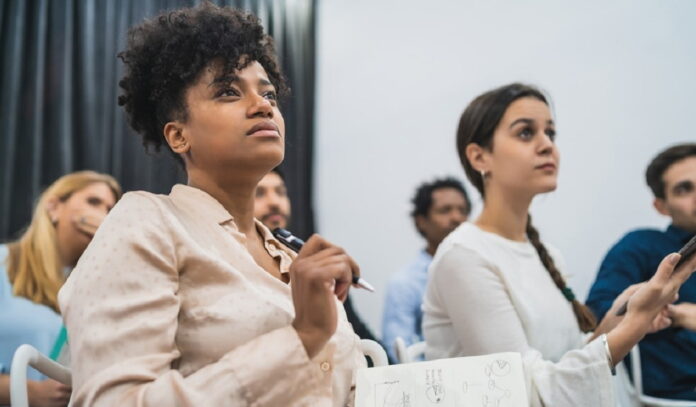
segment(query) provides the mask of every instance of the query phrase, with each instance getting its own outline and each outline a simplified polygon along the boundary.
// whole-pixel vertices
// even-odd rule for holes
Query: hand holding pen
[[[309,358],[313,358],[324,346],[336,331],[338,319],[336,297],[342,301],[347,297],[352,280],[352,276],[359,275],[359,266],[339,247],[334,245],[317,235],[313,235],[302,248],[289,268],[290,284],[295,312],[295,318],[292,325],[301,340]]]
[[[275,228],[272,232],[275,237],[282,243],[295,252],[299,252],[302,248],[304,244],[303,240],[295,236],[288,230],[281,228]],[[359,273],[352,276],[352,282],[355,287],[365,289],[371,292],[375,291],[374,287],[364,279],[360,277]]]

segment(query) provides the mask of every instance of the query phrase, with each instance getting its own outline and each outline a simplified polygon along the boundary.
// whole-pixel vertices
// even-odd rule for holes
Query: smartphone
[[[679,250],[679,254],[682,256],[679,261],[675,267],[675,269],[691,257],[696,251],[696,234]]]

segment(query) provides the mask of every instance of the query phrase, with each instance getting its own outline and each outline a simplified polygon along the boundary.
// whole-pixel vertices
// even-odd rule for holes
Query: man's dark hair
[[[227,7],[219,7],[207,1],[198,6],[166,12],[129,29],[126,49],[117,55],[126,65],[125,73],[119,84],[123,91],[118,100],[127,113],[130,126],[141,135],[145,146],[153,146],[157,151],[165,141],[162,130],[166,123],[173,120],[187,121],[188,114],[185,98],[185,92],[209,66],[216,69],[216,81],[227,83],[235,79],[233,73],[256,61],[261,64],[279,95],[288,94],[286,83],[277,63],[272,39],[265,33],[257,17],[243,11]]]
[[[433,191],[444,188],[451,188],[460,192],[463,196],[465,200],[467,208],[467,216],[471,209],[471,203],[467,193],[464,187],[460,181],[451,177],[447,177],[442,179],[437,179],[431,182],[425,182],[418,187],[414,196],[411,201],[413,204],[411,215],[414,219],[418,216],[427,216],[428,213],[433,203]]]
[[[666,186],[663,179],[664,173],[675,163],[689,157],[696,156],[696,143],[686,143],[673,146],[661,152],[652,160],[647,168],[645,176],[648,185],[656,198],[665,199],[666,195]]]

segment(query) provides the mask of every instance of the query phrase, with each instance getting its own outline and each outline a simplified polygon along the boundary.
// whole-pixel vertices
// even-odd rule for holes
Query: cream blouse
[[[352,404],[355,368],[366,366],[357,338],[347,320],[342,306],[337,302],[339,321],[337,331],[322,351],[310,360],[293,326],[294,311],[290,287],[267,272],[256,263],[245,247],[245,235],[239,232],[232,217],[219,202],[203,191],[189,186],[176,185],[168,196],[141,192],[128,193],[119,201],[100,228],[59,294],[59,302],[68,331],[73,375],[73,406],[341,406]],[[266,251],[280,261],[281,273],[287,273],[294,255],[275,240],[266,227],[257,221],[257,227],[264,236]]]

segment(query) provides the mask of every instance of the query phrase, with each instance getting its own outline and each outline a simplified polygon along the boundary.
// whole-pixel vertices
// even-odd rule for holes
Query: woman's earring
[[[483,178],[484,180],[486,176],[486,172],[485,170],[481,170],[480,172],[482,180]]]

